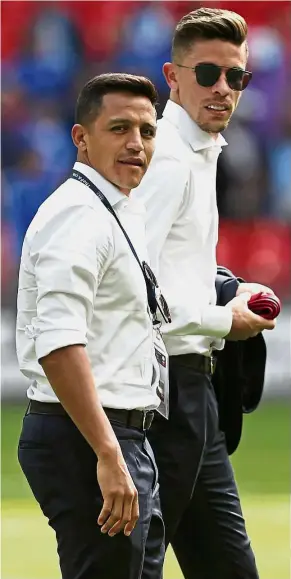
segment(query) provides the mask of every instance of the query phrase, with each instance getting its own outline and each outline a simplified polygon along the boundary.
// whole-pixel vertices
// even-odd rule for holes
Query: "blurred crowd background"
[[[168,97],[168,89],[161,72],[162,64],[170,58],[171,37],[175,25],[181,16],[202,4],[194,1],[48,1],[34,2],[4,0],[1,4],[2,20],[2,304],[9,307],[14,305],[18,264],[25,231],[39,206],[58,184],[67,177],[75,157],[70,132],[73,121],[75,99],[82,84],[92,76],[107,71],[125,71],[144,74],[154,81],[160,93],[160,114]],[[236,273],[272,285],[283,299],[288,299],[290,283],[291,163],[291,62],[290,2],[265,2],[211,2],[211,6],[234,9],[245,17],[249,25],[250,60],[247,67],[253,71],[253,80],[243,95],[238,110],[225,134],[229,146],[225,148],[219,162],[218,180],[218,200],[221,219],[221,238],[218,255],[220,262],[233,268]]]

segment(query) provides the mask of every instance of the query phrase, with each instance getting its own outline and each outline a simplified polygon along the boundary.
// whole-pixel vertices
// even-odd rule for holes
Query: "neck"
[[[87,152],[82,152],[78,151],[77,157],[76,161],[86,165],[97,171],[91,164],[86,153]]]
[[[122,193],[126,196],[129,197],[131,192],[131,190],[118,187],[117,187],[121,193]]]
[[[170,94],[170,100],[182,107],[185,110],[181,102],[177,91],[172,91],[171,89]],[[211,136],[215,140],[217,140],[219,133],[213,133],[208,131],[204,131],[205,132]],[[188,113],[193,123],[195,123],[202,131],[205,129],[202,129],[196,121]]]
[[[180,100],[178,92],[176,91],[171,90],[170,93],[170,97],[169,95],[170,100],[179,105],[183,108],[183,107]]]

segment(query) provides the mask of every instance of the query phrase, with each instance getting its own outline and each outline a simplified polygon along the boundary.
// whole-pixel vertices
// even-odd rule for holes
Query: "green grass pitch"
[[[289,553],[290,513],[289,505],[290,483],[290,414],[289,401],[285,401],[264,403],[254,414],[245,417],[243,438],[239,449],[233,458],[233,463],[241,495],[243,508],[249,532],[256,555],[261,579],[290,579]],[[2,404],[2,570],[1,575],[2,579],[60,579],[57,559],[54,535],[31,497],[30,492],[18,466],[16,456],[17,440],[21,426],[23,407]],[[170,550],[166,557],[164,579],[182,579],[182,575],[172,552]]]

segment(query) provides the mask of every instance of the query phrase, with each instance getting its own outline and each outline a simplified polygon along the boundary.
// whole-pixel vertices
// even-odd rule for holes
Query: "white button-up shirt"
[[[225,141],[220,134],[216,140],[197,126],[183,108],[169,100],[163,113],[163,117],[158,123],[156,149],[148,170],[142,182],[134,192],[135,197],[142,200],[147,210],[147,224],[146,231],[151,265],[157,276],[162,290],[168,302],[172,316],[172,324],[163,327],[164,340],[170,355],[189,353],[197,353],[209,356],[213,348],[222,349],[224,344],[223,337],[227,335],[231,327],[232,317],[230,309],[216,306],[215,278],[217,265],[216,260],[216,247],[218,236],[218,216],[216,196],[216,180],[217,160]]]
[[[24,241],[19,274],[18,305],[16,343],[20,369],[31,381],[28,391],[28,397],[39,401],[55,402],[57,398],[46,377],[38,360],[56,349],[75,344],[83,344],[87,348],[97,389],[103,406],[112,408],[145,409],[157,407],[160,401],[156,393],[158,370],[154,354],[152,321],[149,315],[145,282],[140,268],[117,222],[95,194],[86,185],[68,178],[41,206],[29,227]],[[74,168],[86,175],[102,191],[116,211],[135,248],[140,260],[147,259],[145,235],[145,210],[139,201],[127,197],[89,166],[76,162]]]

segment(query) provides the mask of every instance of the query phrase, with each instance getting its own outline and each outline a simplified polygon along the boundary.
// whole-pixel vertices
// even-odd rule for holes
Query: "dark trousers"
[[[103,504],[103,500],[96,476],[97,461],[96,456],[69,417],[43,414],[27,414],[24,419],[18,450],[19,462],[34,495],[56,535],[62,579],[161,579],[164,554],[164,528],[160,508],[156,466],[151,448],[143,432],[133,428],[126,428],[117,424],[112,424],[131,475],[138,491],[140,516],[137,525],[130,536],[126,537],[122,532],[113,537],[101,533],[97,520]],[[146,555],[147,571],[143,572],[143,562]],[[151,540],[148,544],[149,531],[151,535]]]
[[[217,402],[211,382],[210,376],[193,371],[193,357],[188,355],[170,357],[170,415],[168,421],[159,416],[154,421],[149,436],[155,455],[159,471],[161,504],[166,536],[166,548],[171,542],[186,579],[258,579],[254,556],[247,536],[232,468],[228,457],[223,433],[219,431]]]

